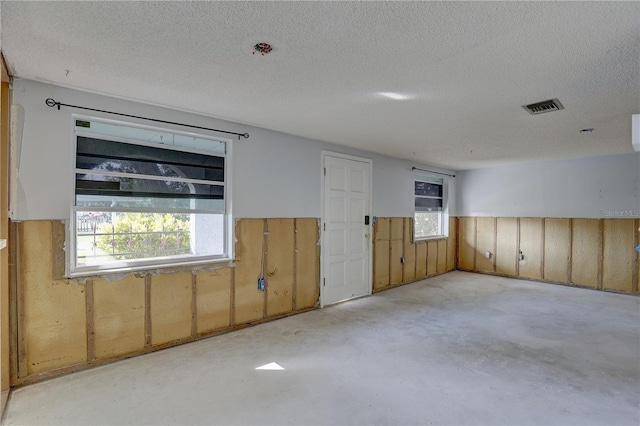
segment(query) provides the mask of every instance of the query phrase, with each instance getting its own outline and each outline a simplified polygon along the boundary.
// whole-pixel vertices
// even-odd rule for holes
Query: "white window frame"
[[[73,167],[70,171],[70,184],[71,192],[70,219],[67,223],[65,248],[66,266],[65,276],[72,278],[77,277],[127,273],[160,268],[231,262],[234,256],[234,247],[233,243],[234,227],[232,212],[232,140],[207,133],[196,133],[179,130],[172,127],[157,127],[131,122],[126,122],[91,116],[72,114],[72,161]],[[224,239],[223,243],[224,251],[223,255],[211,255],[203,256],[193,255],[189,256],[141,259],[98,265],[77,266],[76,238],[77,239],[76,215],[77,211],[89,211],[93,208],[79,208],[75,207],[77,137],[83,133],[76,131],[76,120],[96,122],[167,133],[216,141],[225,143],[224,191]],[[129,143],[146,146],[167,148],[167,145],[112,136],[106,136],[93,133],[89,136],[113,141]],[[179,150],[207,155],[212,155],[210,151],[179,147]],[[121,211],[129,211],[144,212],[150,209],[121,209]],[[211,211],[193,210],[189,213],[211,213]],[[104,211],[100,208],[95,208],[96,211]]]
[[[439,176],[426,173],[414,173],[412,183],[412,199],[414,203],[414,215],[413,220],[414,224],[413,229],[413,237],[414,241],[418,241],[433,240],[447,238],[449,233],[449,226],[448,222],[449,218],[448,211],[448,188],[449,182],[447,176]],[[439,221],[440,233],[436,235],[422,236],[416,235],[416,213],[425,213],[415,210],[415,198],[419,196],[415,195],[415,181],[424,182],[428,182],[424,178],[437,180],[442,180],[442,211],[439,212]],[[420,176],[425,177],[420,179]]]

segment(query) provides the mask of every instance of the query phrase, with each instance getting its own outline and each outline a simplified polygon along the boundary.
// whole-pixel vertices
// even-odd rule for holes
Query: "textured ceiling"
[[[594,156],[631,152],[631,113],[640,113],[640,2],[43,2],[1,2],[1,47],[15,76],[183,109],[297,135],[455,169],[477,168],[509,163]],[[566,109],[537,116],[530,116],[521,105],[558,97]],[[261,40],[272,44],[275,50],[267,56],[252,55],[252,46]],[[410,97],[402,101],[383,98],[378,92],[397,92]],[[595,128],[595,132],[580,134],[582,128]]]

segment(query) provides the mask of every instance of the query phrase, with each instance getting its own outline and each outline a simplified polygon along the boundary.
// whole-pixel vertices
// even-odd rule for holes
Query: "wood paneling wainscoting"
[[[639,254],[635,249],[640,239],[640,219],[634,218],[588,219],[568,218],[459,217],[458,269],[468,271],[507,276],[628,294],[640,294],[638,282],[640,274],[640,263]]]
[[[319,226],[317,218],[288,218],[284,219],[241,219],[236,222],[236,257],[234,265],[209,265],[193,268],[135,273],[124,276],[66,279],[59,276],[60,251],[63,243],[64,225],[61,221],[42,220],[13,223],[11,241],[13,275],[12,301],[15,308],[12,324],[12,352],[11,385],[18,385],[184,343],[317,308],[320,288]],[[268,279],[266,291],[258,291],[257,279],[262,274]]]
[[[413,241],[413,218],[391,217],[393,218],[378,218],[373,226],[373,293],[400,285],[413,282],[454,270],[456,263],[456,237],[457,223],[455,218],[450,218],[448,237],[440,239]]]

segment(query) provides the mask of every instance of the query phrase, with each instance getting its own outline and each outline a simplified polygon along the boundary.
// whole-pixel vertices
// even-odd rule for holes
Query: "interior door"
[[[370,199],[371,195],[370,180],[371,162],[324,155],[324,180],[323,255],[322,306],[361,296],[371,294],[370,273]]]

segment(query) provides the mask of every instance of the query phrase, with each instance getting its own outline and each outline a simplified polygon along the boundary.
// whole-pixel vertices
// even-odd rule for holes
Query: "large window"
[[[228,141],[212,139],[205,136],[89,119],[78,119],[75,123],[75,139],[76,145],[74,199],[72,210],[72,256],[70,263],[70,276],[102,272],[134,270],[157,266],[188,264],[229,258],[228,175]]]
[[[446,236],[446,216],[444,210],[446,199],[444,189],[444,179],[416,173],[414,181],[414,239],[418,240],[422,239],[443,237]]]

